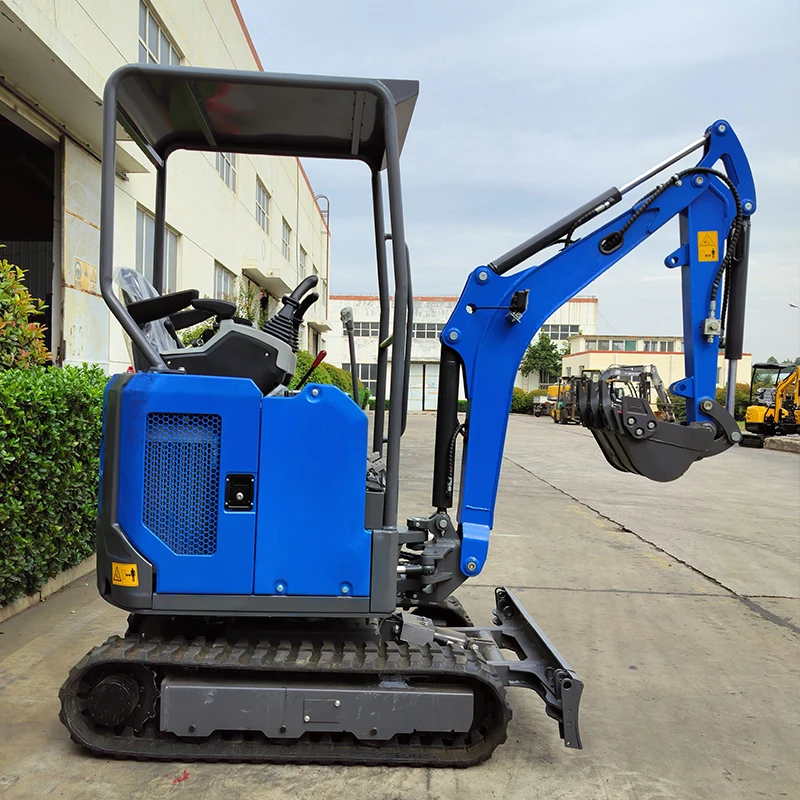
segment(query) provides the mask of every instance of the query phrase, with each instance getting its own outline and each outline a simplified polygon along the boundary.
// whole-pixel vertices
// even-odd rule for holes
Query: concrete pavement
[[[71,666],[92,646],[124,628],[125,614],[104,604],[83,581],[0,626],[0,798],[171,797],[180,793],[199,798],[397,800],[574,798],[582,800],[798,797],[800,662],[797,480],[800,458],[786,453],[738,449],[693,467],[683,480],[664,487],[617,472],[607,465],[587,432],[536,419],[512,417],[488,567],[457,594],[477,621],[489,621],[495,584],[511,585],[586,684],[581,710],[584,751],[565,750],[538,697],[526,690],[509,691],[514,713],[507,742],[487,764],[465,771],[116,762],[88,757],[72,744],[58,721],[57,689]],[[412,414],[403,451],[402,512],[408,515],[425,513],[429,506],[433,417]]]

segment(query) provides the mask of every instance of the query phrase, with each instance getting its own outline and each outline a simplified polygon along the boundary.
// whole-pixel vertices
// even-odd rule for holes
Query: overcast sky
[[[696,138],[717,118],[728,118],[745,146],[755,175],[759,205],[753,224],[745,345],[758,359],[800,355],[800,312],[788,303],[800,304],[800,0],[564,0],[444,1],[312,0],[290,3],[238,0],[266,71],[418,79],[422,86],[402,158],[406,233],[413,263],[415,294],[459,294],[469,271],[499,255],[610,186],[618,186]],[[662,260],[678,245],[676,221],[628,256],[583,292],[599,297],[600,333],[649,335],[681,333],[680,274],[666,270]],[[373,294],[376,288],[368,171],[360,164],[304,161],[315,191],[331,197],[331,292]]]

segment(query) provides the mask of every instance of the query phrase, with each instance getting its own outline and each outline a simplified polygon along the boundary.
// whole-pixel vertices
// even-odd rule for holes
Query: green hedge
[[[306,383],[314,383],[335,385],[352,398],[352,378],[350,373],[334,365],[322,362],[313,372]],[[289,385],[289,389],[294,389],[313,363],[314,357],[309,352],[301,350],[297,354],[297,364],[295,374]],[[362,408],[366,407],[369,397],[369,392],[359,380],[359,392]]]
[[[744,421],[746,410],[749,404],[750,392],[750,383],[736,383],[735,391],[734,410],[734,418],[738,421]],[[715,401],[724,407],[726,404],[726,388],[722,387],[717,389]]]
[[[527,392],[518,387],[514,387],[513,389],[510,413],[527,414],[531,414],[533,410],[533,392]]]
[[[735,420],[740,421],[744,421],[746,410],[749,404],[750,388],[750,384],[746,383],[737,383],[735,392],[734,413]],[[676,420],[681,421],[686,421],[686,399],[670,393],[669,394],[672,402]],[[718,387],[716,391],[716,402],[725,407],[726,403],[726,387]]]
[[[94,531],[96,514],[103,391],[108,378],[101,368],[86,367],[40,368],[0,371],[0,467],[3,477],[0,487],[0,604],[7,604],[21,595],[34,593],[43,583],[63,570],[77,564],[94,551]]]

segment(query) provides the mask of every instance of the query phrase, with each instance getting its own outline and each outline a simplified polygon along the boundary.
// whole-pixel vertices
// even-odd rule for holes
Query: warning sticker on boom
[[[715,229],[711,231],[698,231],[698,259],[700,262],[719,261],[718,233]]]
[[[138,587],[139,583],[139,576],[137,564],[112,562],[112,584],[120,586],[133,587]]]

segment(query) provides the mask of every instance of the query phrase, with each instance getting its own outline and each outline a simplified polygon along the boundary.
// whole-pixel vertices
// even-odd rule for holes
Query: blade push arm
[[[725,411],[714,402],[719,348],[722,267],[732,260],[731,270],[746,259],[747,235],[736,240],[755,209],[755,195],[750,169],[741,145],[727,122],[718,121],[708,129],[704,154],[697,167],[678,174],[615,219],[569,245],[545,262],[506,277],[488,266],[473,270],[441,338],[457,355],[463,365],[469,407],[460,492],[461,568],[463,575],[477,575],[485,561],[493,516],[514,379],[523,354],[534,334],[551,314],[670,220],[679,217],[680,246],[664,260],[669,268],[681,268],[683,305],[686,377],[670,387],[673,392],[686,398],[688,425],[707,438],[691,460],[721,451],[731,444],[731,426],[720,422]],[[740,341],[742,320],[731,317],[731,335]],[[710,170],[721,159],[727,178]],[[733,248],[728,255],[723,246],[730,232]],[[528,307],[520,313],[520,299],[527,294]],[[743,317],[743,298],[737,298]]]

